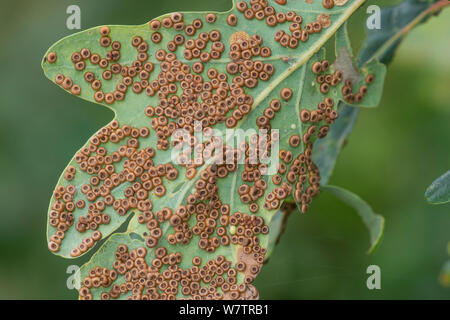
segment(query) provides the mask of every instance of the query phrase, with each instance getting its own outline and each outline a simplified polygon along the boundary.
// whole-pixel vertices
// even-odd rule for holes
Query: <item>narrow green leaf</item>
[[[368,203],[363,200],[355,194],[345,189],[334,186],[328,185],[323,187],[323,189],[331,193],[343,201],[343,202],[352,207],[357,211],[368,230],[370,235],[370,247],[367,253],[372,253],[375,249],[379,243],[382,237],[384,228],[384,218],[380,215],[375,213]]]
[[[434,204],[442,204],[450,202],[450,170],[443,175],[434,181],[428,188],[425,193],[425,197],[429,203]]]
[[[359,110],[360,109],[344,105],[340,105],[338,109],[340,116],[331,129],[326,139],[318,141],[313,153],[313,159],[319,168],[321,175],[321,181],[322,185],[326,185],[331,177],[338,157],[342,149],[346,142],[346,140],[352,131],[359,114]]]
[[[270,229],[271,230],[269,234],[268,247],[265,259],[269,259],[273,252],[275,248],[278,239],[282,232],[283,222],[285,214],[280,209],[274,216],[271,221],[270,226],[269,225]]]

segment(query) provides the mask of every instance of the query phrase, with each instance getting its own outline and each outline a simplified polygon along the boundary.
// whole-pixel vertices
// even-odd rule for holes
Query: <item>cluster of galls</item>
[[[273,64],[265,64],[260,61],[251,61],[254,56],[268,57],[271,53],[268,47],[259,47],[262,41],[260,37],[255,35],[250,39],[247,34],[242,40],[238,35],[231,47],[231,52],[234,62],[227,64],[227,72],[233,75],[239,73],[239,75],[234,76],[230,85],[228,81],[228,75],[213,68],[207,70],[208,82],[199,74],[195,75],[190,72],[202,73],[204,69],[204,64],[210,58],[199,50],[192,58],[198,55],[201,61],[195,62],[191,67],[177,60],[174,54],[168,54],[163,50],[159,50],[155,57],[161,61],[161,72],[158,76],[158,80],[153,80],[147,93],[151,96],[157,94],[159,101],[159,105],[155,107],[151,106],[147,107],[145,112],[147,116],[152,117],[151,127],[157,131],[158,142],[157,147],[164,150],[169,148],[168,139],[176,128],[182,128],[193,134],[195,130],[195,122],[201,124],[202,128],[209,128],[217,123],[225,121],[227,127],[232,128],[236,126],[237,122],[250,112],[253,102],[253,98],[245,93],[244,87],[254,88],[259,80],[268,80],[274,71]],[[190,39],[184,43],[190,59],[191,53],[205,45],[207,38],[214,41],[212,47],[222,52],[224,48],[220,40],[220,31],[213,30],[208,34],[202,32],[196,40]],[[172,95],[178,91],[178,82],[183,92],[179,95]],[[231,115],[227,116],[228,111],[233,111]],[[169,122],[170,118],[177,122]]]
[[[101,36],[100,41],[100,45],[106,48],[111,47],[103,59],[98,53],[92,53],[88,48],[84,48],[79,51],[74,52],[71,57],[74,68],[78,71],[82,71],[86,69],[86,61],[103,69],[102,76],[103,80],[111,80],[114,75],[120,74],[123,80],[116,85],[116,90],[105,94],[102,90],[102,81],[95,78],[95,73],[88,71],[84,72],[84,80],[89,83],[93,91],[95,91],[94,96],[95,101],[110,104],[124,99],[129,87],[136,94],[141,92],[149,86],[148,79],[154,68],[152,62],[147,62],[148,58],[148,43],[139,36],[135,36],[131,41],[132,46],[136,48],[137,52],[137,59],[128,66],[122,65],[116,62],[120,59],[120,53],[121,43],[118,41],[112,41],[109,34],[111,29],[106,26],[99,29]],[[81,94],[81,89],[79,85],[75,85],[70,77],[59,74],[55,76],[55,82],[60,85],[65,89],[76,95]],[[49,62],[54,63],[57,58],[49,59],[49,57],[56,57],[56,53],[52,52],[46,57]],[[139,80],[134,79],[138,74]]]
[[[213,30],[208,33],[204,32],[201,32],[196,39],[191,39],[187,40],[184,44],[185,48],[183,55],[186,60],[190,60],[199,58],[201,61],[194,64],[193,67],[194,72],[199,73],[203,72],[203,64],[201,63],[206,63],[212,59],[217,60],[221,58],[222,54],[225,50],[225,46],[221,41],[221,33],[217,30]],[[171,46],[170,41],[167,48],[171,51],[175,51],[176,47]],[[209,42],[212,42],[210,51],[204,51],[207,47]],[[194,33],[190,34],[186,34],[193,37]],[[201,28],[201,24],[199,24],[198,28]],[[198,29],[193,28],[194,31]],[[175,36],[175,40],[177,40]],[[200,20],[197,21],[201,22]]]
[[[162,236],[162,231],[159,224],[169,221],[170,225],[176,230],[175,234],[168,234],[168,241],[170,244],[174,244],[178,243],[187,244],[192,237],[192,232],[187,222],[190,217],[190,215],[185,206],[179,206],[174,213],[170,208],[166,207],[154,213],[150,210],[144,212],[138,216],[138,222],[141,224],[146,224],[148,231],[143,233],[146,245],[150,248],[155,247]]]
[[[318,169],[311,159],[313,145],[309,140],[316,132],[316,126],[310,126],[304,135],[303,140],[305,148],[294,160],[292,152],[284,149],[279,151],[279,157],[282,161],[278,167],[278,173],[272,177],[272,182],[276,185],[282,185],[276,188],[266,196],[266,200],[264,206],[267,210],[271,210],[278,209],[284,199],[293,193],[295,200],[301,204],[301,210],[304,214],[308,210],[308,206],[312,200],[312,198],[318,194],[320,187],[320,174]],[[289,140],[290,147],[299,147],[301,140],[298,135],[292,135]],[[328,133],[328,126],[323,126],[318,134],[319,139],[323,137]],[[283,182],[282,176],[286,174],[286,179],[289,183]],[[306,183],[310,184],[306,189],[305,186]]]
[[[250,212],[255,213],[259,211],[259,206],[256,202],[263,196],[267,188],[267,183],[261,177],[261,172],[260,167],[254,166],[255,167],[246,165],[245,171],[242,174],[247,182],[254,182],[254,185],[243,184],[239,186],[238,191],[239,196],[242,203],[249,205]]]
[[[258,80],[264,81],[268,81],[275,71],[273,65],[269,63],[265,63],[260,60],[253,61],[253,58],[260,56],[264,58],[270,57],[272,53],[270,48],[266,46],[262,46],[262,38],[255,34],[250,38],[245,32],[239,31],[241,32],[234,33],[230,42],[230,48],[229,57],[234,61],[227,64],[226,69],[229,74],[233,75],[240,74],[237,82],[248,88],[255,88],[258,84]]]
[[[350,80],[346,80],[344,85],[342,89],[342,93],[346,102],[351,103],[357,103],[361,102],[364,98],[368,91],[368,87],[364,84],[360,86],[356,93],[353,93],[353,85],[351,81]],[[374,79],[374,75],[371,74],[367,76],[365,80],[366,84],[370,84],[372,83]]]
[[[291,164],[285,178],[295,187],[293,192],[294,198],[301,206],[301,210],[304,214],[308,209],[309,205],[314,197],[319,193],[320,187],[320,173],[317,167],[312,160],[312,151],[313,147],[312,140],[315,136],[320,139],[325,137],[329,131],[329,125],[334,123],[338,116],[338,112],[334,109],[335,103],[332,98],[326,97],[323,101],[319,102],[316,109],[310,110],[305,108],[300,111],[299,117],[303,124],[308,125],[306,130],[301,138],[297,135],[291,136],[289,143],[291,147],[297,147],[302,141],[304,146],[304,151],[297,156]],[[320,93],[327,94],[331,87],[337,87],[342,81],[342,72],[337,70],[333,73],[327,73],[331,64],[325,59],[324,61],[316,62],[312,65],[312,72],[317,75],[316,81],[320,86]],[[289,163],[293,160],[290,156],[289,161],[283,160]],[[327,123],[320,126],[321,121]],[[278,177],[276,181],[282,181]]]
[[[100,181],[92,181],[92,185],[96,186],[101,182],[107,179],[110,175],[114,173],[114,164],[122,161],[124,157],[129,158],[133,157],[138,157],[139,137],[145,138],[150,134],[149,130],[146,126],[140,129],[126,125],[120,126],[118,121],[114,120],[107,126],[103,128],[92,137],[88,146],[81,149],[75,156],[75,160],[81,170],[91,175],[97,174]],[[110,142],[117,144],[126,138],[126,144],[121,146],[115,151],[108,155],[106,149],[100,145]],[[150,149],[145,152],[148,154],[149,159],[145,159],[145,164],[148,166],[153,164],[150,158],[154,156],[154,150]],[[132,176],[140,175],[139,172],[132,171],[125,174],[125,180],[133,181]],[[112,185],[108,182],[104,187],[110,187],[115,184],[120,184],[121,176],[119,180],[113,178]],[[95,193],[91,194],[87,193],[88,200],[94,200],[99,196]],[[98,194],[104,197],[109,193],[104,190],[99,190]]]
[[[79,217],[75,226],[78,232],[83,233],[88,230],[97,230],[99,226],[103,224],[106,225],[110,223],[111,218],[108,214],[102,213],[106,206],[106,201],[100,200],[93,203],[89,204],[88,209],[86,216],[81,216]]]
[[[177,298],[186,299],[246,299],[257,298],[257,291],[250,283],[259,271],[260,262],[265,254],[265,249],[256,247],[257,251],[248,250],[240,254],[241,258],[235,266],[223,256],[207,261],[201,267],[202,259],[197,256],[192,259],[193,267],[184,269],[179,266],[182,260],[182,256],[180,252],[168,253],[164,247],[160,247],[155,250],[155,256],[149,265],[146,260],[147,250],[142,247],[130,251],[127,246],[123,244],[118,246],[115,255],[115,260],[112,266],[113,270],[97,267],[90,270],[89,275],[83,279],[82,286],[79,291],[82,300],[88,300],[93,298],[91,290],[96,289],[112,287],[109,291],[101,292],[102,300],[116,299],[123,295],[127,295],[127,299],[134,300],[168,300]],[[111,285],[119,276],[123,276],[124,283]],[[245,274],[243,283],[238,284],[238,272]]]
[[[261,234],[266,235],[269,231],[269,227],[265,225],[264,220],[262,217],[239,212],[236,212],[229,216],[228,222],[233,232],[231,239],[232,244],[242,246],[244,254],[258,254],[253,257],[260,266],[263,263],[265,250],[259,245],[259,240],[258,235]],[[251,272],[256,275],[259,271],[259,270]],[[253,279],[246,281],[252,282]]]
[[[155,107],[151,106],[147,107],[145,111],[146,116],[152,117],[151,126],[156,132],[158,139],[157,147],[164,150],[169,148],[168,139],[176,129],[183,129],[192,134],[194,132],[196,123],[204,129],[209,128],[219,122],[226,121],[227,126],[234,126],[238,121],[234,116],[240,119],[251,110],[252,97],[245,94],[244,90],[236,83],[228,84],[228,76],[224,73],[220,73],[214,68],[207,69],[208,82],[200,75],[191,74],[191,68],[178,60],[161,62],[161,72],[158,76],[158,80],[153,81],[151,86],[158,95],[159,105]],[[178,91],[178,82],[183,91],[178,95],[171,95]],[[233,116],[225,117],[230,110],[234,110]]]
[[[283,175],[286,171],[286,163],[279,163],[278,168],[278,174],[273,176],[272,181],[277,185],[282,185],[279,187],[274,188],[271,192],[266,195],[265,200],[263,207],[267,210],[273,210],[278,209],[281,205],[283,200],[287,198],[292,192],[292,186],[285,182],[282,183],[282,179],[281,175]],[[284,150],[280,150],[279,155],[280,159],[287,163],[289,163],[292,159],[292,152]]]
[[[320,186],[320,173],[317,167],[311,159],[312,153],[312,144],[307,142],[304,152],[299,155],[292,163],[287,174],[287,180],[295,186],[293,195],[297,203],[301,204],[300,210],[304,213],[306,213],[313,197],[319,194]],[[309,187],[305,188],[305,183],[308,183]]]
[[[315,62],[312,66],[312,72],[317,75],[316,82],[320,85],[320,89],[321,93],[326,94],[328,93],[331,87],[335,87],[342,82],[342,76],[343,76],[341,71],[337,70],[332,74],[327,73],[328,69],[329,71],[330,64],[328,60],[324,60],[320,62],[319,61]]]
[[[259,198],[263,197],[267,188],[267,183],[260,177],[267,172],[267,164],[260,161],[269,159],[273,145],[279,140],[279,133],[275,131],[271,132],[271,121],[280,109],[282,105],[279,99],[272,99],[268,108],[264,108],[263,115],[257,117],[256,122],[257,127],[261,130],[267,130],[267,135],[255,135],[250,138],[250,144],[245,143],[245,165],[244,170],[241,174],[242,180],[246,182],[254,182],[253,187],[243,183],[238,189],[238,193],[242,203],[249,204],[249,208],[250,212],[255,213],[259,211],[259,206],[256,202]],[[285,196],[279,197],[274,195],[282,194],[290,189],[284,184],[282,188],[277,188],[267,195],[264,208],[268,209],[273,208],[278,208],[280,204],[280,200],[284,200]],[[288,88],[283,88],[280,93],[281,98],[285,101],[289,101],[293,95],[292,89]],[[281,176],[280,178],[279,185],[281,182]]]
[[[95,230],[102,224],[109,224],[111,217],[102,211],[108,206],[113,207],[119,216],[123,216],[131,209],[136,208],[142,212],[152,209],[152,204],[148,197],[149,192],[153,191],[155,195],[160,197],[164,196],[166,191],[162,179],[175,180],[178,175],[178,170],[171,164],[160,164],[155,166],[152,159],[156,151],[152,148],[139,149],[139,137],[148,137],[149,129],[145,127],[140,129],[131,127],[127,125],[120,126],[115,119],[111,124],[105,127],[92,138],[89,145],[76,154],[75,159],[80,169],[91,175],[90,183],[81,186],[81,191],[91,203],[88,207],[88,213],[84,216],[80,216],[75,226],[78,232],[83,233],[88,230]],[[75,186],[69,186],[65,189],[61,186],[57,187],[54,194],[55,201],[50,212],[50,224],[64,233],[74,222],[73,212],[76,207],[80,209],[85,208],[85,201],[80,199],[74,204]],[[101,233],[97,231],[90,237],[71,252],[71,256],[78,256],[83,253],[101,238]],[[108,155],[105,148],[99,145],[109,142],[118,143],[127,137],[127,145],[121,145],[117,150]],[[124,183],[134,183],[124,190],[124,199],[116,199],[110,192]],[[49,247],[52,251],[58,251],[64,234],[60,234],[59,239],[50,240]],[[68,180],[72,180],[76,171],[73,166],[69,166],[66,170],[64,177]],[[123,170],[117,173],[114,164],[123,161]]]
[[[75,248],[71,250],[70,255],[73,257],[77,257],[84,253],[94,246],[97,241],[101,240],[102,236],[101,232],[97,230],[92,233],[92,236],[90,236],[83,238],[82,242]]]
[[[76,172],[76,168],[74,166],[70,165],[66,168],[64,175],[64,179],[68,181],[70,181],[74,179]]]
[[[195,215],[196,222],[192,229],[192,233],[200,237],[198,244],[199,248],[208,252],[213,252],[222,245],[223,246],[229,245],[230,239],[226,229],[228,222],[228,216],[231,208],[226,204],[223,204],[219,197],[217,183],[218,179],[226,177],[230,172],[234,172],[238,167],[234,164],[220,165],[214,164],[209,166],[200,173],[200,177],[195,184],[195,192],[187,197],[187,203],[186,210],[191,215]]]
[[[150,27],[153,31],[157,31],[161,29],[161,27],[165,28],[166,29],[170,29],[172,28],[177,31],[181,31],[186,28],[186,24],[185,24],[183,15],[182,14],[178,12],[174,12],[168,17],[163,18],[161,21],[156,19],[151,21],[150,21],[149,25]],[[156,32],[153,34],[158,33],[159,35],[159,32]]]
[[[55,83],[59,85],[66,90],[70,90],[71,93],[75,95],[79,95],[81,92],[81,87],[78,85],[73,83],[73,80],[69,77],[67,77],[61,74],[57,74],[55,78]]]
[[[59,251],[61,243],[65,236],[65,232],[73,225],[75,219],[73,212],[77,206],[74,202],[74,196],[76,192],[76,187],[73,185],[68,185],[67,187],[57,186],[53,194],[55,200],[51,207],[49,214],[49,224],[57,229],[55,234],[51,235],[48,243],[48,247],[50,251],[55,252]]]
[[[273,144],[280,138],[275,132],[269,132],[265,135],[255,135],[251,136],[249,142],[244,144],[245,158],[244,165],[244,169],[241,174],[241,179],[245,182],[251,183],[254,185],[245,184],[239,185],[238,192],[241,202],[249,205],[250,212],[254,213],[258,212],[259,208],[257,202],[265,193],[268,186],[262,175],[267,173],[268,165],[263,161],[263,163],[260,161],[269,159],[269,158]],[[264,124],[270,131],[270,120]]]
[[[290,23],[289,30],[290,34],[282,30],[278,30],[275,34],[274,38],[282,47],[297,48],[300,42],[306,42],[309,38],[310,34],[321,32],[323,28],[328,28],[331,24],[331,20],[329,20],[329,15],[324,14],[320,14],[314,22],[307,23],[304,29],[302,29],[303,17],[292,10],[286,13],[282,12],[277,12],[273,6],[269,6],[267,0],[250,0],[250,6],[244,1],[237,2],[237,9],[244,14],[244,17],[249,20],[255,19],[260,20],[264,20],[268,26],[273,27],[288,22]]]
[[[320,86],[320,91],[324,94],[328,93],[331,87],[335,87],[339,85],[343,80],[343,75],[341,71],[335,69],[334,73],[327,73],[330,65],[328,61],[324,60],[325,61],[314,63],[312,67],[312,72],[317,75],[316,81]],[[344,85],[342,88],[342,94],[345,101],[349,103],[357,103],[361,102],[368,91],[368,87],[365,85],[361,85],[356,93],[353,93],[353,86],[352,81],[348,79],[344,81]],[[369,74],[365,80],[366,84],[371,84],[374,79],[374,75]]]
[[[92,300],[93,296],[90,290],[92,288],[109,287],[116,280],[118,275],[116,271],[101,267],[97,267],[90,270],[89,275],[84,278],[81,284],[83,286],[79,289],[79,293],[82,300]],[[110,295],[108,294],[103,294],[102,298]]]

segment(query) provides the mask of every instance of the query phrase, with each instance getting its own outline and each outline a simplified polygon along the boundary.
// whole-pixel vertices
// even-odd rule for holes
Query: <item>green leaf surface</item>
[[[442,204],[450,202],[450,170],[444,174],[434,181],[428,188],[425,193],[425,197],[429,203],[434,204]]]
[[[104,70],[109,70],[113,61],[104,69],[87,59],[84,71],[76,70],[71,59],[73,53],[86,48],[102,57],[107,56],[110,49],[100,45],[100,26],[71,35],[59,41],[49,49],[42,63],[45,75],[53,82],[61,73],[65,79],[69,78],[81,88],[78,97],[107,107],[114,111],[115,119],[95,135],[101,142],[88,141],[73,158],[59,180],[50,204],[47,237],[51,245],[57,230],[50,215],[55,215],[68,226],[62,237],[55,253],[65,258],[72,258],[93,250],[97,241],[89,241],[97,235],[93,230],[101,231],[101,238],[108,237],[130,218],[126,232],[110,236],[88,263],[81,268],[81,279],[100,277],[94,273],[97,267],[113,270],[116,250],[120,244],[126,244],[130,253],[145,246],[153,231],[143,220],[146,212],[153,217],[162,215],[170,209],[172,213],[159,219],[160,236],[156,246],[148,248],[145,263],[149,266],[155,261],[155,248],[165,247],[168,255],[178,253],[183,257],[176,264],[179,271],[191,268],[193,257],[201,257],[203,267],[221,257],[235,269],[240,262],[246,261],[247,268],[237,273],[236,284],[250,283],[259,270],[270,241],[270,234],[252,231],[259,244],[247,245],[232,241],[209,251],[201,248],[199,235],[175,229],[168,220],[178,209],[192,205],[209,217],[215,209],[228,205],[230,215],[238,213],[261,218],[265,226],[269,226],[286,194],[271,208],[264,207],[269,193],[280,190],[279,184],[275,184],[269,175],[260,178],[266,185],[260,197],[250,202],[259,208],[251,214],[248,204],[243,202],[237,190],[244,184],[254,187],[254,183],[242,181],[243,165],[238,165],[221,176],[216,173],[210,183],[212,190],[203,196],[199,196],[197,184],[202,179],[202,175],[218,168],[211,158],[197,166],[194,175],[188,175],[185,167],[173,161],[170,147],[165,151],[151,123],[157,117],[145,113],[147,106],[160,106],[165,98],[150,92],[127,89],[124,99],[118,99],[112,103],[97,102],[93,95],[97,92],[112,93],[125,79],[120,73],[113,73],[111,78],[102,76]],[[202,25],[194,36],[169,28],[160,28],[162,42],[154,43],[149,39],[156,34],[147,24],[136,26],[109,26],[110,41],[120,41],[120,57],[116,63],[131,68],[137,57],[137,50],[130,42],[138,35],[149,45],[141,51],[147,54],[142,60],[153,63],[154,68],[149,74],[149,82],[156,81],[163,72],[164,64],[156,58],[158,51],[166,48],[169,42],[178,34],[184,34],[185,40],[197,38],[201,32],[219,31],[224,50],[220,58],[204,63],[204,70],[198,74],[208,81],[207,70],[212,67],[227,75],[229,85],[232,77],[225,68],[233,61],[229,56],[231,45],[237,40],[258,34],[262,39],[262,46],[270,47],[272,54],[266,57],[257,55],[251,59],[274,65],[273,75],[265,81],[261,80],[255,87],[243,86],[245,95],[251,96],[250,111],[238,121],[234,129],[257,129],[257,119],[263,115],[273,99],[281,100],[281,109],[270,121],[271,130],[279,130],[279,149],[291,152],[294,159],[309,150],[318,138],[317,133],[312,133],[308,144],[301,140],[298,146],[292,146],[289,141],[294,134],[302,138],[313,125],[300,119],[300,110],[314,110],[326,98],[333,98],[335,107],[342,98],[343,81],[323,94],[317,82],[317,75],[312,72],[313,65],[325,59],[324,45],[364,1],[354,0],[330,10],[323,8],[321,2],[290,1],[286,6],[274,4],[275,10],[284,12],[293,11],[302,16],[303,24],[316,21],[321,14],[329,15],[331,23],[319,32],[310,34],[307,43],[300,42],[297,48],[283,47],[273,39],[278,27],[288,32],[288,23],[272,28],[259,19],[248,20],[234,7],[227,13],[216,13],[215,23],[206,22],[206,13],[182,13],[184,23],[189,24],[200,18]],[[136,190],[142,190],[145,181],[138,172],[130,181],[122,179],[112,188],[107,187],[115,179],[112,172],[130,174],[130,161],[150,154],[148,147],[157,151],[151,157],[151,167],[171,165],[178,174],[173,180],[161,173],[161,182],[165,189],[163,196],[152,187],[143,199],[151,201],[151,207],[144,210],[130,204],[137,195]],[[380,99],[385,70],[384,66],[375,62],[347,73],[347,66],[355,66],[349,46],[345,45],[337,53],[339,64],[330,66],[329,74],[341,70],[344,79],[351,80],[356,89],[363,85],[368,74],[373,73],[375,78],[363,100],[356,106],[373,107]],[[138,135],[133,142],[127,137],[113,142],[109,137],[112,133],[120,138],[116,123],[123,129],[124,124],[137,129],[150,128],[150,135]],[[139,145],[131,150],[129,155],[121,155],[102,179],[99,171],[106,169],[106,160],[97,156],[117,154],[120,146],[133,146],[137,141]],[[180,65],[192,67],[198,59],[185,59],[186,42],[172,51]],[[211,125],[227,145],[233,147],[233,137],[226,136],[224,118]],[[111,289],[112,284],[106,281],[103,286],[90,286],[89,298],[100,298]],[[97,216],[110,218],[109,223],[99,223],[81,232],[74,226],[81,221],[95,221]],[[86,205],[72,211],[72,225],[61,215],[68,207],[68,202],[84,201]],[[85,79],[85,72],[92,72],[96,79],[101,79],[102,88],[94,90]],[[190,231],[201,221],[198,214],[186,217],[182,224]],[[115,205],[99,203],[108,193],[126,209],[121,215]],[[246,298],[257,297],[257,291],[250,284],[237,295]],[[226,235],[233,238],[242,222],[235,225],[223,224]],[[297,185],[288,181],[285,173],[279,173],[287,191]],[[280,94],[284,88],[292,88],[293,96],[283,101]],[[140,298],[139,294],[124,289],[120,298]],[[172,243],[174,232],[184,233],[184,242]],[[314,183],[306,179],[302,185],[302,190],[313,190]],[[237,24],[233,27],[226,23],[231,13],[237,16]],[[92,171],[82,169],[81,164],[93,160]],[[187,295],[176,289],[170,296],[181,298]],[[82,193],[81,188],[91,184],[92,192]],[[155,19],[159,21],[170,20],[171,13]],[[142,84],[138,75],[130,76],[132,82]],[[77,171],[69,180],[66,171],[73,168]],[[315,124],[318,128],[329,125],[323,119]],[[124,279],[120,274],[114,283],[124,285]],[[177,85],[172,95],[181,95],[182,89]],[[215,228],[208,239],[219,238]],[[301,205],[306,208],[312,199],[306,198]],[[126,195],[138,183],[134,196]],[[312,176],[313,165],[308,165],[308,177]],[[272,162],[278,159],[278,152],[272,152]],[[232,293],[219,291],[227,298],[233,297]],[[165,263],[158,271],[163,272],[169,268]],[[175,139],[169,134],[166,141],[170,144]],[[50,59],[50,53],[56,53],[56,62]],[[219,226],[219,220],[214,216],[212,224]],[[246,246],[253,250],[251,255],[243,250]],[[211,138],[201,137],[201,142],[208,143]],[[99,184],[93,183],[92,177],[100,178]],[[54,204],[58,202],[63,209],[55,209]],[[194,193],[194,204],[187,202]],[[100,146],[104,148],[104,153],[97,152]],[[106,194],[99,194],[106,185]],[[176,127],[180,123],[170,120]],[[207,44],[206,50],[211,50],[211,45]],[[345,25],[340,32],[346,33]],[[192,89],[197,88],[191,80]],[[338,44],[347,41],[344,37]],[[230,110],[225,116],[232,116]],[[96,200],[89,200],[92,194]]]
[[[380,215],[374,212],[370,205],[355,194],[345,189],[334,186],[328,185],[323,187],[323,189],[331,193],[348,205],[354,208],[357,212],[361,218],[363,222],[369,231],[370,237],[370,247],[367,253],[372,253],[376,248],[380,241],[382,237],[384,228],[384,218]]]

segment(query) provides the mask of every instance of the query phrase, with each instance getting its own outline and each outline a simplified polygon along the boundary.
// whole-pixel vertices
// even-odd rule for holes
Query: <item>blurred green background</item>
[[[423,196],[426,187],[436,178],[450,168],[450,61],[447,56],[450,51],[450,8],[439,16],[413,31],[403,44],[389,69],[383,98],[379,108],[362,111],[358,122],[338,161],[331,183],[356,192],[386,218],[385,237],[376,252],[368,257],[365,253],[369,246],[369,236],[359,218],[351,209],[329,194],[322,193],[314,202],[310,211],[305,215],[295,212],[291,215],[286,231],[269,262],[263,269],[255,283],[264,299],[450,299],[450,289],[439,285],[438,275],[446,259],[446,247],[450,237],[450,206],[429,206]],[[228,10],[231,5],[231,0],[68,1],[23,1],[3,0],[0,5],[0,184],[0,299],[74,299],[78,294],[66,287],[66,267],[72,264],[81,264],[87,259],[65,260],[51,254],[47,249],[45,234],[48,202],[58,177],[72,156],[95,131],[110,121],[113,115],[109,110],[71,96],[47,80],[40,67],[41,60],[48,47],[61,38],[74,32],[66,28],[66,6],[73,4],[80,5],[82,29],[105,24],[141,24],[160,14],[172,11]],[[369,291],[366,286],[366,268],[372,264],[380,265],[382,275],[382,290]],[[366,5],[351,19],[350,26],[353,42],[359,47],[364,37],[361,26],[364,22]],[[399,1],[368,1],[368,4],[393,4]]]

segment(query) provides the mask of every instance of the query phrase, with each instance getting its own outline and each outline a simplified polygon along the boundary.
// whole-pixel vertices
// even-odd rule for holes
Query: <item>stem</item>
[[[425,18],[429,15],[434,14],[438,12],[445,7],[450,5],[450,0],[441,0],[433,4],[428,9],[424,11],[403,28],[393,37],[377,50],[373,57],[367,62],[369,62],[379,57],[382,53],[386,51],[397,41],[401,38],[405,36],[418,24]]]
[[[293,211],[297,209],[297,205],[294,203],[285,201],[282,205],[280,209],[283,214],[283,216],[282,225],[279,233],[277,238],[275,242],[275,244],[278,244],[281,238],[281,237],[285,230],[286,229],[287,221],[290,215]]]

